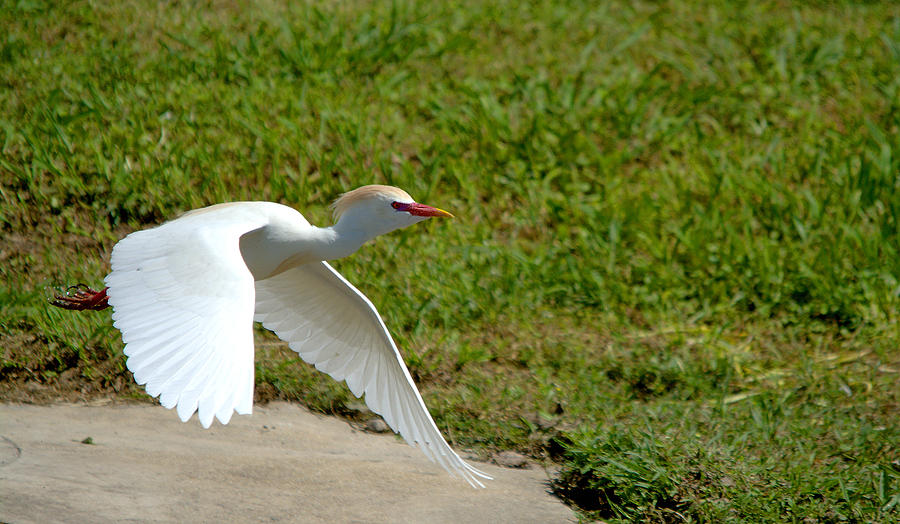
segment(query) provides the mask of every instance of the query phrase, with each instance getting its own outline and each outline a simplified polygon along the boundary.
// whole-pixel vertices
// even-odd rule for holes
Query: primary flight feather
[[[271,202],[234,202],[194,210],[160,226],[130,234],[114,246],[105,290],[78,289],[75,293],[58,297],[53,304],[70,309],[101,309],[112,305],[114,325],[122,332],[128,366],[137,381],[166,408],[174,408],[183,422],[197,412],[202,426],[209,427],[214,417],[226,425],[234,412],[248,415],[252,410],[254,378],[253,321],[257,321],[290,345],[303,359],[337,380],[342,380],[411,445],[422,450],[428,458],[479,488],[488,476],[463,461],[444,440],[429,413],[388,330],[372,303],[325,261],[349,255],[374,237],[434,217],[453,216],[445,211],[415,202],[405,191],[394,187],[370,185],[343,194],[333,205],[335,225],[323,228],[313,226],[295,209]]]

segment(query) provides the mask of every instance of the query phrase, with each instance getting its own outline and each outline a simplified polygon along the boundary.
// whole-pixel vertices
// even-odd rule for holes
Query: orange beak
[[[417,203],[412,203],[404,210],[413,215],[427,217],[447,217],[452,218],[455,216],[450,213],[441,209],[426,205]]]

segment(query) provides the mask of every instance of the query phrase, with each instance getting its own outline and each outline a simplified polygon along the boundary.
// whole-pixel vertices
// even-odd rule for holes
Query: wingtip
[[[477,478],[479,477],[482,479],[492,481],[493,477],[483,472],[460,459],[464,467],[462,474],[472,487],[478,489],[483,489],[487,487]]]
[[[200,418],[200,423],[204,429],[208,429],[212,424],[214,417],[213,413],[207,413],[209,414],[204,413]]]
[[[184,401],[179,401],[176,407],[176,411],[179,417],[182,422],[187,422],[193,415],[196,410],[196,406],[192,406],[188,403]],[[201,420],[201,425],[203,422]]]

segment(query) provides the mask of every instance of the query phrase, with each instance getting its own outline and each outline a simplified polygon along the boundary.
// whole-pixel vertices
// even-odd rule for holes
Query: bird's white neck
[[[337,224],[324,228],[312,227],[312,242],[301,247],[319,261],[333,260],[347,256],[358,250],[362,245],[371,240],[377,235],[369,233],[363,229],[339,221]]]
[[[256,280],[265,279],[297,266],[310,263],[337,259],[350,255],[356,251],[366,242],[378,235],[368,233],[364,228],[356,227],[351,221],[342,221],[330,227],[321,228],[309,225],[302,228],[298,228],[276,222],[241,237],[240,249],[245,262]]]

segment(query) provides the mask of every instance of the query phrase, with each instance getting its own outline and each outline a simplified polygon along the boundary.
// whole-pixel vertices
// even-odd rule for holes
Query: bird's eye
[[[391,205],[394,209],[399,210],[404,206],[400,203],[395,201]]]

